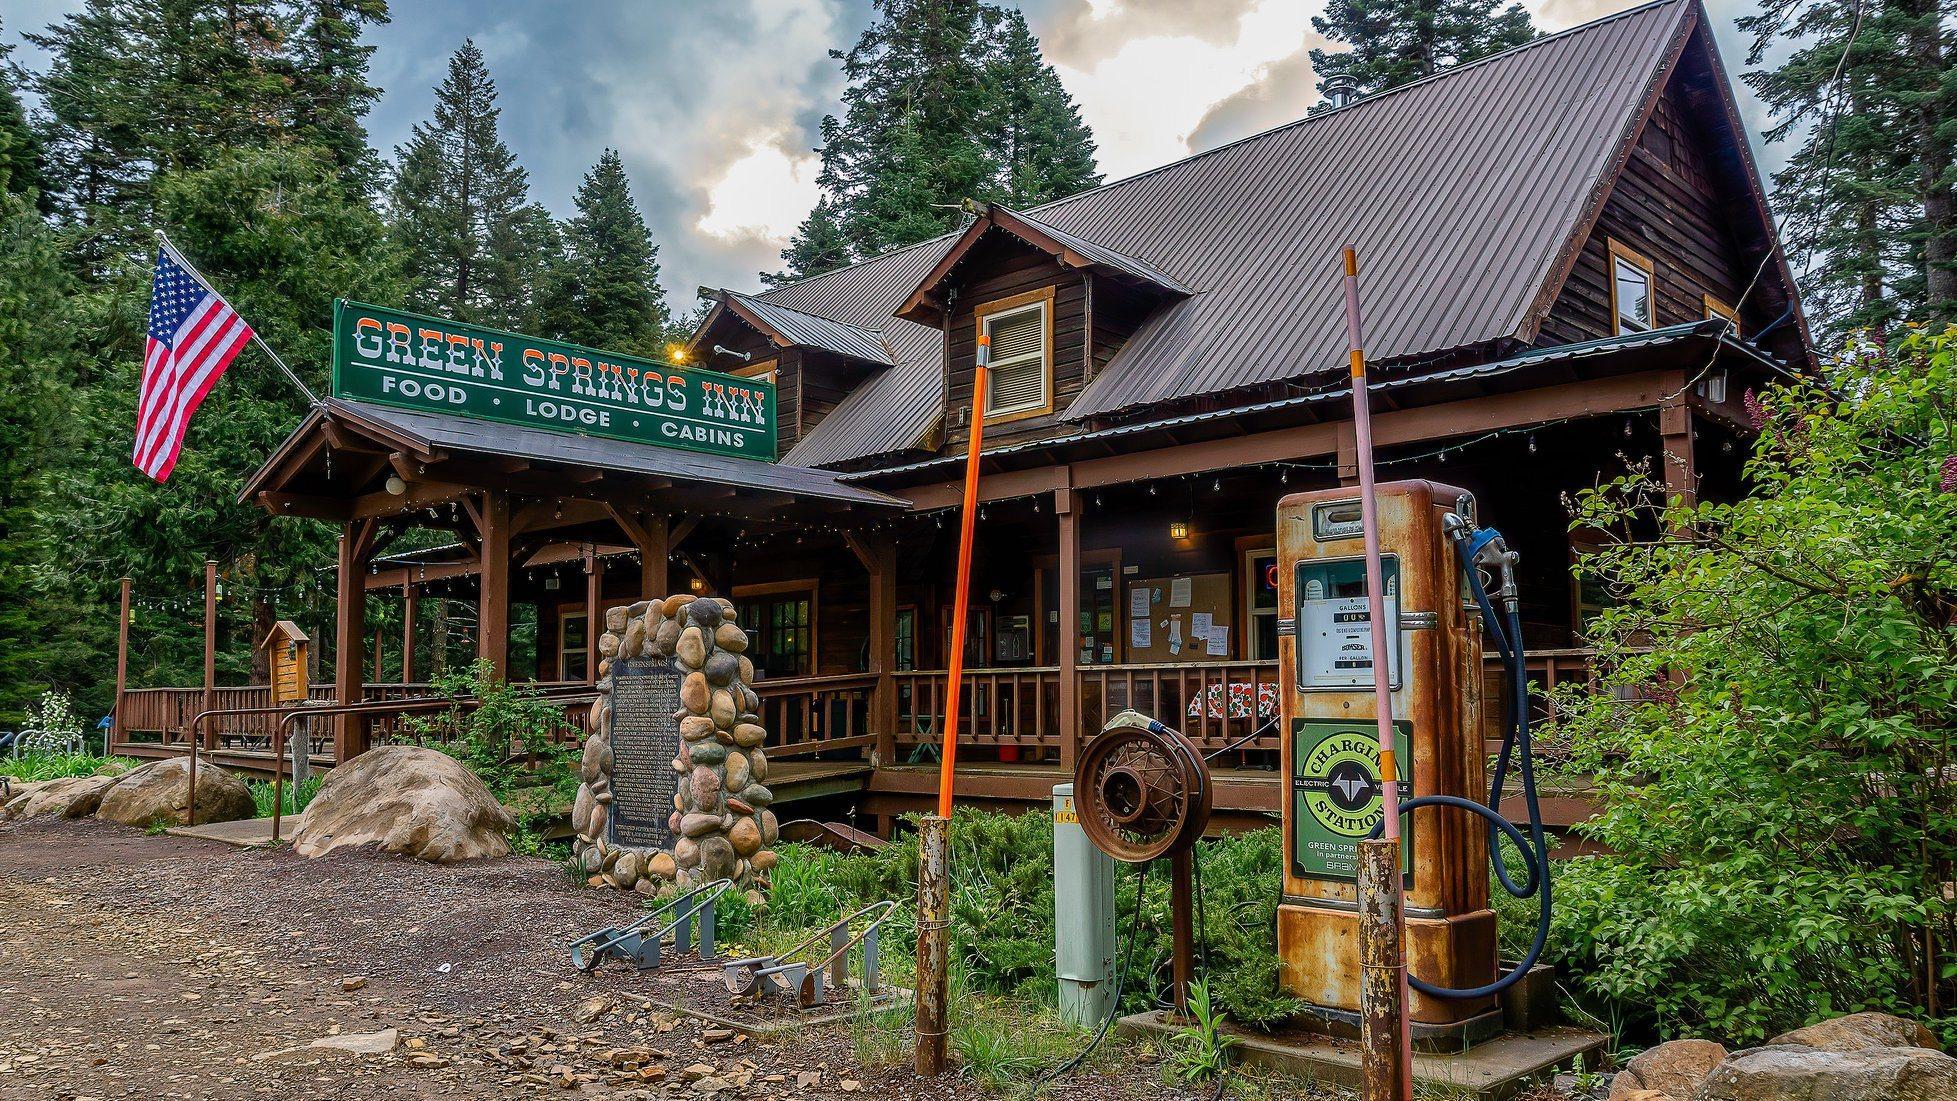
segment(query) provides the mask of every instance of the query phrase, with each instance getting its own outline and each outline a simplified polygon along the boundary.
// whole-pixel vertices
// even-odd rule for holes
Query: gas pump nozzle
[[[1519,611],[1519,592],[1515,575],[1515,567],[1520,555],[1508,549],[1502,536],[1493,529],[1473,530],[1470,522],[1456,513],[1448,513],[1443,519],[1443,530],[1456,545],[1462,561],[1472,568],[1482,569],[1497,583],[1490,587],[1494,596],[1500,600],[1506,612],[1515,613]]]

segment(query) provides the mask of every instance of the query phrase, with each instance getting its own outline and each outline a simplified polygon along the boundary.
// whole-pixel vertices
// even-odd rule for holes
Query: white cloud
[[[1265,0],[1241,15],[1233,38],[1224,43],[1188,34],[1149,34],[1134,38],[1082,69],[1057,60],[1055,66],[1099,142],[1101,168],[1111,178],[1118,178],[1184,157],[1190,152],[1189,137],[1213,105],[1259,81],[1266,67],[1304,49],[1310,37],[1309,12],[1294,0]]]
[[[821,161],[814,155],[791,156],[783,149],[780,134],[747,142],[747,154],[729,164],[707,192],[708,209],[693,225],[701,231],[723,240],[758,237],[777,242],[786,242],[821,196],[816,180]]]

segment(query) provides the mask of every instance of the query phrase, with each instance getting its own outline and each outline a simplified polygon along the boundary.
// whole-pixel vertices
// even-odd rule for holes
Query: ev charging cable
[[[1441,988],[1409,974],[1410,987],[1431,997],[1462,1000],[1491,996],[1519,982],[1541,957],[1549,934],[1552,910],[1548,852],[1535,778],[1528,705],[1529,690],[1514,568],[1519,556],[1508,548],[1499,532],[1489,527],[1470,532],[1468,522],[1451,513],[1444,523],[1511,686],[1504,735],[1491,780],[1487,804],[1452,795],[1425,795],[1400,803],[1401,814],[1424,807],[1451,806],[1480,815],[1488,822],[1490,856],[1495,876],[1507,893],[1516,898],[1536,897],[1539,901],[1537,926],[1528,952],[1510,973],[1488,984],[1470,988]],[[1529,835],[1498,811],[1513,754],[1521,781]],[[1504,836],[1513,842],[1524,861],[1526,874],[1519,884],[1511,874],[1499,841]],[[1482,570],[1492,572],[1504,615],[1497,616]]]

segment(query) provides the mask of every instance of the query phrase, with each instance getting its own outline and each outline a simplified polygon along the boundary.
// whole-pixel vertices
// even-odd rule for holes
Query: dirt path
[[[941,1098],[982,1096],[978,1085],[956,1079],[921,1084],[902,1068],[859,1067],[846,1028],[808,1028],[769,1044],[727,1037],[648,1006],[646,999],[693,1004],[722,995],[700,979],[634,974],[614,966],[587,977],[569,968],[564,942],[636,910],[636,897],[576,889],[551,862],[519,858],[447,868],[353,852],[307,861],[288,851],[252,852],[81,821],[0,826],[0,1099],[338,1097],[343,1098],[462,1098],[523,1096],[785,1098]],[[1105,1067],[1058,1086],[1053,1097],[1113,1099],[1177,1097],[1160,1085],[1159,1068],[1129,1049]],[[358,1054],[312,1047],[393,1029],[395,1044],[382,1054]],[[581,1024],[596,998],[604,1011]]]

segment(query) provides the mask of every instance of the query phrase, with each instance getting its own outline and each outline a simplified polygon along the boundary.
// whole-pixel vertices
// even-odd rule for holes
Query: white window
[[[980,321],[990,342],[990,373],[986,406],[986,416],[1043,411],[1050,407],[1049,301],[1043,300],[1027,306],[986,314]]]
[[[1654,267],[1648,259],[1611,241],[1608,248],[1611,265],[1611,294],[1616,333],[1642,332],[1655,328],[1654,281]]]

